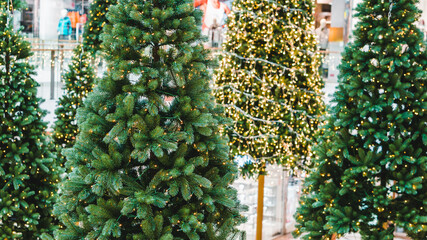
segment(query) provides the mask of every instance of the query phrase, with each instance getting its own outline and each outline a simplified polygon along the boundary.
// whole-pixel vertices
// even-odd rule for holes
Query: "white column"
[[[331,27],[344,27],[344,13],[345,1],[341,0],[333,0],[331,6]]]
[[[420,0],[419,4],[418,5],[419,9],[423,10],[419,20],[418,24],[421,29],[424,33],[424,39],[427,39],[427,4],[427,0]]]
[[[427,25],[427,0],[420,0],[419,4],[419,8],[423,11],[421,16],[421,20],[422,18]]]
[[[341,53],[344,49],[343,34],[344,26],[345,24],[344,19],[345,1],[341,0],[333,0],[331,7],[331,22],[329,34],[329,52],[330,50],[329,59],[328,76],[326,84],[326,88],[333,88],[335,83],[337,82],[337,77],[339,73],[338,68],[339,63],[340,65],[341,57]]]

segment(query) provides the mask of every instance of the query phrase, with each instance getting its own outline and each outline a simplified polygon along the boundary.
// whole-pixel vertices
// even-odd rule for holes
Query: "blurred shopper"
[[[71,21],[67,14],[68,14],[68,10],[67,9],[63,9],[61,12],[62,17],[59,21],[57,29],[58,35],[58,40],[69,40],[72,33],[72,30]]]
[[[202,23],[202,32],[204,35],[208,35],[209,31],[209,30],[218,28],[219,27],[223,27],[225,23],[226,17],[230,12],[230,10],[228,6],[224,3],[223,3],[218,0],[195,0],[194,3],[194,7],[200,7],[200,8],[203,12],[204,13]]]
[[[319,41],[319,46],[320,50],[327,50],[329,41],[329,30],[327,27],[327,20],[325,19],[321,19],[320,24],[320,25],[316,30],[315,28],[315,32]]]

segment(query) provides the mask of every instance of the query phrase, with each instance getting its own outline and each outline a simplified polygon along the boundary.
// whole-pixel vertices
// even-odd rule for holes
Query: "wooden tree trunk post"
[[[257,211],[257,216],[256,235],[256,240],[262,240],[262,224],[263,216],[264,190],[265,175],[259,175],[258,180],[258,192]]]

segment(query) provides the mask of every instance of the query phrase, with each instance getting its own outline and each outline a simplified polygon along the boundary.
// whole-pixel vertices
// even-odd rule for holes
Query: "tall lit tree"
[[[63,77],[65,94],[61,97],[60,97],[58,102],[59,106],[55,109],[56,120],[54,124],[53,140],[57,152],[59,163],[64,164],[65,160],[61,153],[62,149],[72,147],[75,141],[78,131],[76,118],[77,108],[81,106],[85,97],[92,91],[96,76],[94,70],[90,65],[91,58],[89,52],[83,52],[83,46],[79,45],[74,51],[74,54],[67,73],[65,73]]]
[[[267,164],[280,164],[293,169],[300,168],[305,169],[311,162],[311,149],[313,136],[316,134],[320,119],[324,112],[324,104],[322,100],[322,92],[323,82],[317,70],[320,65],[313,28],[313,2],[302,0],[255,0],[235,0],[233,6],[233,10],[228,22],[228,29],[224,49],[224,53],[219,70],[216,75],[216,94],[218,101],[226,106],[226,115],[233,119],[233,125],[226,129],[231,140],[232,155],[250,155],[254,161],[245,163],[241,172],[245,176],[259,175],[256,239],[261,239],[262,235],[263,203],[263,194],[265,169]]]
[[[49,150],[45,135],[46,123],[41,120],[46,113],[40,108],[41,99],[37,98],[37,88],[38,84],[32,77],[35,69],[28,63],[28,59],[31,55],[30,44],[23,40],[19,30],[13,29],[12,8],[12,2],[15,6],[23,6],[17,1],[8,1],[11,5],[7,7],[7,1],[0,1],[0,81],[0,211],[0,239],[37,239],[43,232],[50,233],[55,227],[55,223],[51,213],[56,189],[54,185],[58,179],[58,170]]]
[[[219,129],[224,121],[222,114],[223,109],[216,105],[209,86],[208,53],[200,43],[200,32],[196,23],[200,21],[201,13],[194,10],[192,0],[156,0],[152,1],[120,0],[118,4],[111,7],[107,15],[111,24],[106,26],[103,38],[110,70],[84,102],[77,115],[78,125],[80,132],[72,149],[64,151],[72,171],[61,185],[61,197],[54,210],[66,228],[56,232],[55,239],[192,239],[231,239],[239,234],[236,226],[243,220],[239,213],[240,206],[236,196],[236,190],[229,186],[237,176],[237,167],[228,156],[227,138],[219,135]]]
[[[320,117],[324,112],[324,105],[322,99],[322,92],[323,82],[317,71],[319,64],[319,57],[316,53],[316,41],[313,32],[312,1],[297,0],[285,1],[277,1],[261,0],[257,1],[235,0],[229,20],[224,52],[220,68],[216,75],[217,99],[227,107],[226,114],[233,119],[234,125],[227,130],[230,136],[233,155],[249,155],[253,157],[254,161],[245,165],[243,169],[243,175],[263,174],[266,163],[276,163],[294,167],[304,168],[304,164],[310,163],[312,138],[316,133]]]
[[[100,37],[104,26],[109,23],[106,17],[109,7],[117,3],[117,0],[95,0],[91,3],[90,8],[88,21],[85,25],[83,37],[84,50],[90,52],[93,57],[101,48],[102,41]]]
[[[340,67],[339,86],[334,98],[336,103],[326,129],[326,139],[319,145],[315,170],[309,178],[302,203],[297,215],[299,224],[297,233],[306,232],[305,239],[327,239],[335,233],[339,235],[359,231],[363,239],[393,239],[393,233],[396,227],[401,227],[413,239],[427,239],[427,146],[426,106],[427,53],[422,33],[414,24],[421,12],[416,8],[417,0],[366,0],[357,6],[359,22],[354,33],[355,41],[346,47]]]

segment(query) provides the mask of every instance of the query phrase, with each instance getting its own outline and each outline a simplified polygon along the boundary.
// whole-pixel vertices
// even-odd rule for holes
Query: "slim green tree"
[[[62,149],[71,147],[73,145],[78,132],[76,117],[77,108],[81,106],[84,99],[93,89],[94,82],[96,78],[95,70],[93,67],[95,57],[100,50],[102,42],[100,38],[103,28],[108,21],[106,18],[106,14],[110,5],[116,4],[117,0],[96,0],[91,3],[90,10],[89,19],[85,26],[85,30],[83,36],[83,44],[74,50],[74,55],[70,64],[68,72],[63,76],[65,88],[65,93],[59,100],[59,107],[55,110],[56,118],[53,137],[58,158],[61,164],[65,163],[65,159],[61,153]]]
[[[414,24],[421,12],[416,7],[417,0],[366,0],[357,6],[359,22],[354,33],[355,41],[346,47],[340,67],[339,86],[334,98],[336,103],[326,129],[327,134],[324,141],[319,145],[316,163],[316,170],[311,175],[307,184],[305,196],[298,211],[299,232],[308,232],[304,239],[323,239],[322,236],[342,235],[351,232],[360,232],[363,239],[393,239],[393,233],[397,227],[402,227],[410,238],[419,240],[427,238],[427,146],[426,106],[427,53],[422,33]]]
[[[83,44],[74,50],[74,55],[70,64],[68,72],[63,76],[65,88],[65,93],[59,100],[59,107],[55,110],[56,118],[53,137],[58,158],[61,164],[65,163],[65,158],[61,153],[62,149],[71,147],[73,145],[78,132],[76,117],[77,108],[81,106],[84,99],[88,93],[92,91],[96,76],[95,70],[93,67],[95,57],[100,50],[102,42],[100,38],[103,28],[108,22],[106,18],[106,14],[110,5],[116,4],[117,0],[96,0],[91,3],[90,8],[89,19],[85,26],[85,30],[83,36]]]
[[[32,77],[35,69],[28,63],[28,59],[31,55],[30,44],[23,40],[19,30],[13,29],[11,13],[12,6],[7,7],[7,1],[0,1],[0,20],[0,82],[0,212],[0,239],[38,239],[39,234],[52,232],[56,224],[51,214],[56,188],[54,184],[58,181],[58,170],[50,152],[45,134],[47,124],[41,120],[46,113],[40,108],[41,99],[36,97],[38,84]],[[19,6],[18,2],[14,1],[15,6]]]
[[[200,40],[200,31],[196,23],[200,21],[201,13],[194,10],[192,0],[156,0],[152,1],[120,0],[117,5],[111,7],[107,15],[110,22],[105,28],[103,39],[110,70],[84,102],[76,115],[80,132],[73,147],[64,151],[72,171],[61,185],[61,197],[55,208],[55,213],[66,227],[56,232],[56,239],[208,239],[228,239],[236,237],[239,233],[236,226],[243,220],[239,213],[241,207],[236,196],[236,190],[229,186],[237,176],[237,167],[228,156],[227,138],[219,134],[219,128],[223,123],[222,108],[216,105],[209,86],[208,51],[204,50]]]
[[[297,221],[296,230],[292,233],[295,237],[299,236],[303,233],[302,239],[307,240],[329,240],[336,236],[335,232],[331,232],[325,227],[327,224],[326,216],[329,215],[324,211],[332,205],[332,198],[334,202],[339,200],[335,198],[339,195],[341,181],[340,178],[343,172],[342,168],[336,163],[339,161],[338,154],[341,146],[336,146],[337,142],[332,141],[333,137],[337,134],[336,130],[338,130],[333,124],[332,120],[325,125],[324,130],[321,135],[317,140],[318,144],[314,146],[314,149],[316,157],[314,166],[309,175],[304,181],[304,186],[303,193],[300,199],[300,204],[295,215],[296,223]],[[342,134],[347,135],[344,131]]]
[[[315,37],[312,31],[314,22],[312,14],[313,6],[312,1],[297,0],[283,1],[256,0],[258,1],[236,0],[233,4],[233,10],[228,22],[228,28],[221,65],[216,75],[217,97],[218,101],[227,107],[226,114],[233,119],[233,124],[227,131],[231,139],[232,155],[251,155],[255,160],[247,164],[242,168],[243,175],[253,175],[264,174],[266,164],[282,164],[294,168],[304,168],[311,163],[311,155],[312,138],[316,134],[320,118],[324,112],[324,104],[322,98],[323,82],[317,70],[320,63],[316,45]]]
[[[101,49],[101,45],[102,41],[100,37],[104,26],[108,23],[108,19],[105,17],[110,7],[111,6],[117,3],[117,0],[94,0],[91,4],[89,14],[88,21],[85,25],[83,37],[84,50],[89,52],[93,57]]]
[[[59,163],[62,164],[66,161],[61,152],[63,148],[70,148],[74,144],[78,131],[76,118],[77,108],[81,106],[85,97],[91,92],[96,78],[94,70],[90,64],[91,57],[89,52],[83,52],[83,46],[80,45],[75,48],[73,57],[67,73],[65,73],[63,77],[64,81],[64,95],[60,97],[58,102],[59,106],[55,110],[56,120],[54,124],[53,140],[57,154]]]

